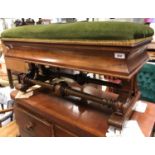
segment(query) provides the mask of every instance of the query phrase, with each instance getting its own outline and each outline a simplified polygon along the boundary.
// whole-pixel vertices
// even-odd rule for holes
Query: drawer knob
[[[26,126],[26,129],[31,130],[32,130],[34,126],[32,122],[28,122]]]

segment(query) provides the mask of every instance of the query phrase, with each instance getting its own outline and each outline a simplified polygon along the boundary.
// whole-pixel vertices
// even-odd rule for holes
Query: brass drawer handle
[[[28,130],[32,130],[34,126],[35,125],[31,122],[28,122],[26,126],[27,131]]]

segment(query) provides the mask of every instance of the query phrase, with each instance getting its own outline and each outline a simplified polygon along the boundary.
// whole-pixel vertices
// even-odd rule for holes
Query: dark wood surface
[[[37,92],[36,94],[28,99],[16,99],[16,105],[15,110],[17,122],[20,127],[20,132],[22,132],[23,136],[105,136],[106,132],[107,132],[108,126],[107,120],[110,115],[103,110],[86,105],[74,102],[74,103],[68,100],[60,98],[50,95],[46,92]],[[154,125],[155,119],[155,105],[148,102],[144,102],[148,105],[145,113],[134,112],[131,119],[137,120],[140,127],[145,136],[151,136]],[[32,132],[24,129],[24,124],[28,125],[28,127],[34,123],[36,126]],[[38,119],[45,124],[47,124],[45,128],[39,125]],[[11,95],[13,99],[16,94],[16,90]],[[28,119],[32,114],[32,119]],[[33,120],[37,118],[37,123]],[[36,130],[41,130],[37,132]],[[38,134],[34,133],[36,131]],[[29,123],[32,121],[32,124]]]

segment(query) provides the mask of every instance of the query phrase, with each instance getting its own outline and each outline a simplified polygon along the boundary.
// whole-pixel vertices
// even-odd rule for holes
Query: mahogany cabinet
[[[53,96],[45,91],[42,92],[38,91],[33,96],[28,99],[15,99],[15,116],[17,124],[18,124],[21,136],[40,136],[38,137],[44,136],[42,137],[48,136],[46,137],[54,136],[59,137],[59,136],[63,137],[78,136],[105,136],[108,126],[107,121],[108,115],[103,112],[103,111],[95,109],[94,107],[90,107],[86,105],[76,102],[72,102],[69,100],[60,98]],[[11,93],[12,98],[15,98],[15,96],[17,92],[15,91]]]
[[[33,96],[28,99],[15,99],[15,94],[16,96],[17,91],[12,91],[11,96],[15,101],[15,115],[16,121],[19,127],[20,133],[21,136],[42,137],[40,136],[47,137],[53,137],[51,136],[59,137],[63,137],[84,136],[82,137],[91,136],[105,136],[108,128],[108,124],[107,122],[109,114],[105,113],[104,109],[98,109],[82,103],[76,102],[76,100],[73,101],[66,99],[59,98],[51,95],[50,92],[44,91],[37,91]],[[134,112],[131,119],[137,120],[140,127],[145,136],[151,136],[154,129],[155,119],[155,104],[144,102],[148,104],[147,108],[145,113]]]

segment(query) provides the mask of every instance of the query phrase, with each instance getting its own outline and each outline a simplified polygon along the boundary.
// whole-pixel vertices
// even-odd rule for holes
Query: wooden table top
[[[16,99],[17,103],[20,103],[20,105],[31,111],[35,111],[35,114],[38,114],[44,116],[44,119],[49,119],[50,117],[52,122],[60,123],[59,125],[63,124],[66,128],[66,129],[70,129],[72,127],[73,129],[76,128],[76,133],[78,129],[80,134],[83,133],[83,136],[105,136],[106,133],[108,128],[107,120],[109,116],[109,114],[103,112],[103,109],[101,110],[95,108],[90,106],[69,101],[69,100],[64,99],[53,96],[45,92],[37,92],[36,94],[31,97],[27,99]],[[137,120],[140,127],[145,136],[150,136],[153,128],[154,127],[155,117],[155,104],[150,103],[148,102],[144,102],[148,105],[146,110],[145,113],[134,112],[134,113],[131,119]],[[15,91],[11,93],[11,97],[14,98],[17,92],[18,91]]]
[[[147,107],[145,112],[143,113],[138,112],[134,112],[133,116],[132,117],[133,120],[137,120],[138,123],[143,133],[146,137],[149,137],[152,133],[152,131],[155,126],[155,103],[148,102],[144,101],[141,102],[148,104],[147,105]]]

